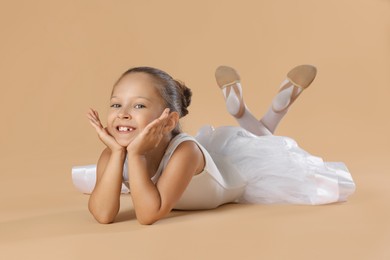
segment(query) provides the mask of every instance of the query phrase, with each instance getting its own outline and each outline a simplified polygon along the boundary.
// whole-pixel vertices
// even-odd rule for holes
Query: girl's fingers
[[[91,108],[90,108],[88,112],[87,113],[87,117],[91,125],[95,130],[99,138],[108,148],[113,149],[118,149],[118,147],[121,147],[111,135],[108,131],[107,128],[103,127],[102,123],[100,121],[99,116],[97,111]]]
[[[101,126],[100,122],[99,122],[93,117],[89,115],[87,115],[88,118],[90,122],[96,125],[97,126]]]
[[[91,108],[90,109],[87,115],[89,119],[94,121],[96,124],[102,128],[103,128],[103,126],[98,115],[98,112],[95,110]]]
[[[95,121],[97,120],[91,117],[87,117],[89,118],[89,121],[94,128],[96,129],[100,129],[102,128],[100,124],[98,123],[100,122]]]
[[[169,114],[169,108],[166,108],[162,113],[158,119],[154,120],[151,124],[151,125],[156,127],[159,130],[165,127]]]
[[[98,117],[96,117],[96,114],[94,110],[93,109],[89,109],[91,110],[87,113],[87,118],[88,118],[90,123],[95,129],[98,134],[101,134],[102,132],[103,126],[100,121]]]
[[[87,116],[88,120],[92,123],[96,123],[96,121],[91,115],[87,114]]]
[[[92,118],[96,119],[96,116],[93,110],[91,109],[90,109],[87,114],[88,118]]]
[[[100,118],[99,117],[96,110],[95,110],[91,108],[90,109],[88,113],[89,114],[92,116],[96,118]]]
[[[169,108],[165,109],[163,113],[160,117],[161,123],[158,130],[158,131],[162,132],[165,127],[168,121],[169,115]]]
[[[162,113],[159,118],[161,120],[166,120],[168,118],[169,114],[169,108],[166,108]]]
[[[96,118],[96,111],[94,109],[90,108],[89,113],[90,115]]]
[[[103,128],[103,126],[97,113],[96,111],[96,116],[97,114],[96,118],[100,126]]]
[[[94,112],[96,118],[100,123],[100,118],[98,113],[95,109]]]
[[[90,123],[97,133],[99,133],[101,130],[96,124],[91,121],[89,121]]]
[[[165,121],[160,119],[159,117],[158,119],[156,119],[149,124],[145,129],[147,133],[151,132],[155,132],[160,130],[165,125]]]
[[[99,116],[96,110],[95,112],[94,110],[93,114],[96,119],[99,119]]]

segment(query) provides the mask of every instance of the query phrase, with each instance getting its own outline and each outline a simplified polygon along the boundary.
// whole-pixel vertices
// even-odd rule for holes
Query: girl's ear
[[[174,130],[177,125],[179,121],[179,116],[178,112],[170,112],[168,116],[167,123],[164,128],[164,133],[168,133]]]

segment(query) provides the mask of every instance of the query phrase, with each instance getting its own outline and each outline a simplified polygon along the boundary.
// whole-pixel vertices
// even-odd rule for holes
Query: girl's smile
[[[135,130],[135,128],[130,126],[117,126],[117,128],[116,128],[119,132],[120,133],[126,134],[127,133],[131,132]]]

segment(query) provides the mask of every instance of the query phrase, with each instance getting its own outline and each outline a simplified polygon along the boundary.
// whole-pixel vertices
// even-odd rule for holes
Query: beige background
[[[214,1],[146,1],[92,1],[11,1],[1,0],[0,5],[0,87],[1,148],[0,165],[0,259],[102,259],[106,257],[123,259],[303,259],[390,259],[389,155],[390,37],[390,0],[339,0],[317,1],[308,0]],[[319,71],[316,80],[294,105],[276,133],[293,137],[303,148],[330,161],[345,161],[356,180],[357,191],[347,203],[316,207],[298,206],[228,205],[212,211],[176,212],[152,226],[141,226],[136,222],[128,197],[123,198],[123,207],[116,224],[100,225],[93,221],[86,208],[88,197],[77,192],[71,182],[71,166],[95,162],[103,147],[84,117],[89,106],[96,108],[105,118],[111,86],[120,74],[130,67],[144,65],[157,67],[184,81],[194,92],[190,113],[183,123],[184,130],[194,135],[203,124],[222,125],[236,125],[235,121],[226,113],[223,98],[215,83],[214,70],[220,64],[233,65],[242,75],[245,99],[252,112],[260,117],[266,110],[280,83],[289,69],[303,63],[315,64]]]

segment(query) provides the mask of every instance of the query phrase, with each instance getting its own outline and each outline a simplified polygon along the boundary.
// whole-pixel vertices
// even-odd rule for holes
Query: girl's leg
[[[294,68],[287,74],[287,78],[282,82],[279,92],[274,98],[270,107],[266,113],[260,121],[262,125],[264,125],[268,128],[271,133],[274,133],[278,125],[282,119],[286,114],[289,108],[300,94],[302,93],[302,91],[308,87],[314,79],[316,75],[316,68],[311,65],[301,65]]]
[[[273,99],[272,104],[265,116],[259,121],[253,116],[243,101],[242,90],[239,74],[232,68],[225,66],[221,66],[217,68],[215,75],[218,84],[222,90],[225,97],[227,109],[230,114],[234,116],[240,125],[242,127],[256,135],[260,136],[273,134],[277,126],[286,113],[289,107],[306,87],[307,88],[314,79],[316,74],[316,67],[309,65],[302,65],[294,68],[287,75],[287,79],[283,82],[280,90],[276,97]]]

